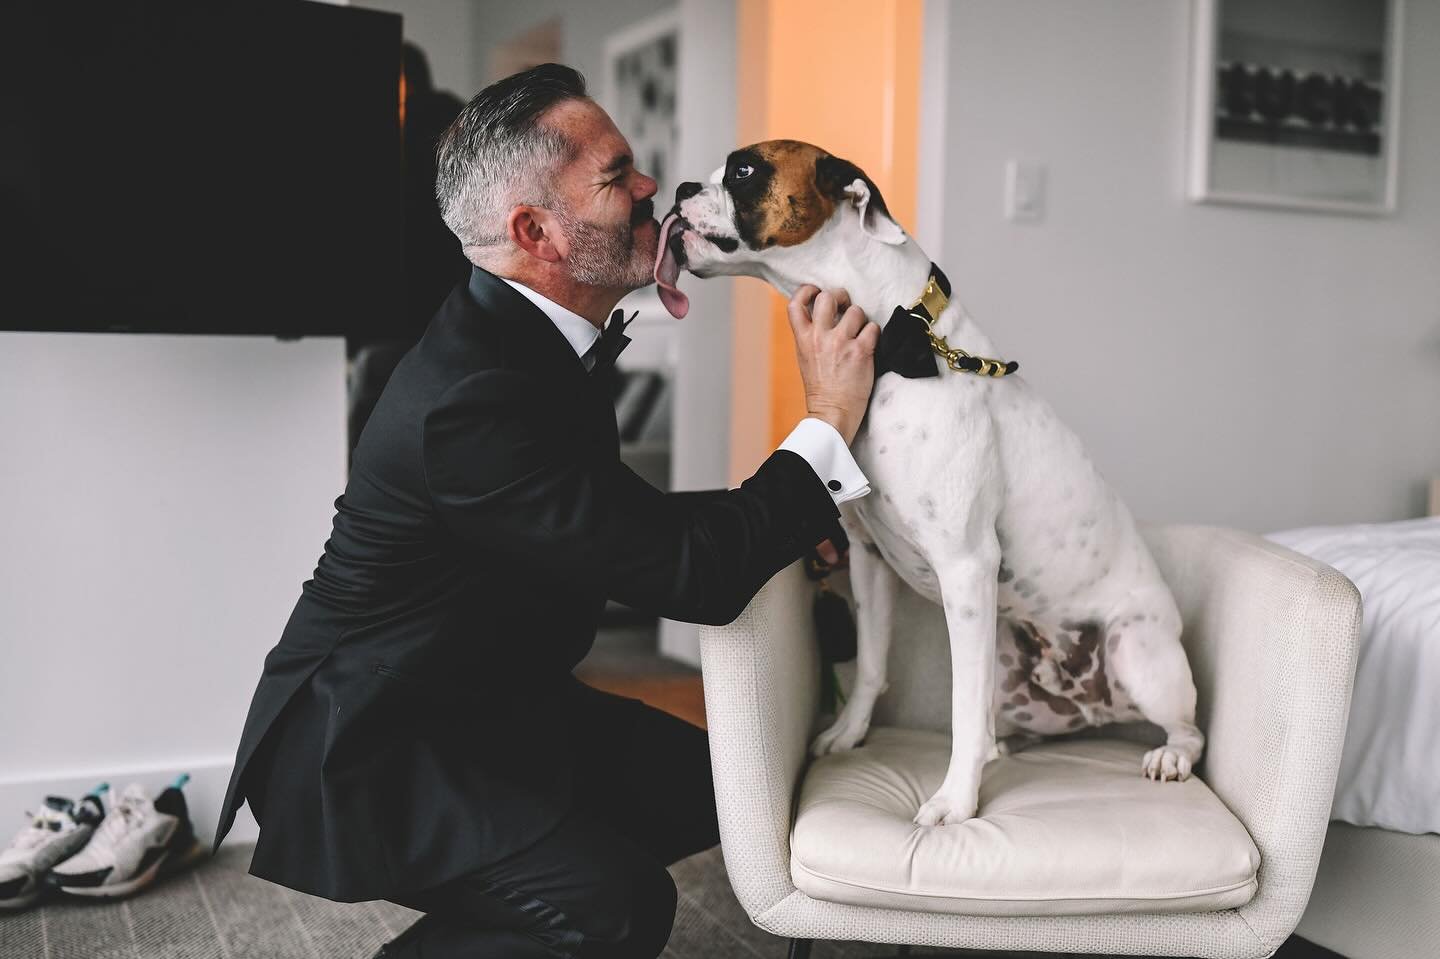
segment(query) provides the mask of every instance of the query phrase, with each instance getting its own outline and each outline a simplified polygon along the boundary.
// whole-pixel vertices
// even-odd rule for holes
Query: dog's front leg
[[[996,648],[997,580],[1000,552],[992,532],[988,542],[936,570],[950,642],[952,669],[952,746],[949,767],[940,788],[919,810],[913,821],[924,826],[964,822],[977,812],[982,770],[986,763],[999,755],[996,742],[993,703]]]
[[[816,738],[810,747],[814,756],[849,750],[863,739],[868,730],[877,698],[886,688],[887,662],[892,633],[893,609],[901,580],[872,543],[849,533],[853,545],[850,554],[851,583],[856,602],[857,636],[857,658],[856,681],[835,723]]]

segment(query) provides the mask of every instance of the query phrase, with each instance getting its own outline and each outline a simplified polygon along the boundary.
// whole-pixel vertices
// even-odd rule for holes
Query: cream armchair
[[[1360,598],[1351,581],[1329,568],[1250,534],[1212,527],[1149,527],[1145,535],[1181,610],[1208,748],[1195,777],[1184,784],[1147,782],[1138,773],[1144,727],[1115,727],[1108,735],[1058,740],[987,765],[978,819],[956,826],[920,828],[908,820],[941,779],[948,754],[949,660],[940,610],[905,589],[897,606],[890,681],[865,743],[854,751],[809,762],[807,745],[820,727],[817,647],[811,620],[812,589],[798,563],[776,575],[732,624],[701,630],[704,689],[724,858],[734,891],[753,923],[791,941],[791,956],[806,956],[814,939],[1001,950],[1253,959],[1270,956],[1294,929],[1307,903],[1323,842],[1350,703],[1360,612]]]

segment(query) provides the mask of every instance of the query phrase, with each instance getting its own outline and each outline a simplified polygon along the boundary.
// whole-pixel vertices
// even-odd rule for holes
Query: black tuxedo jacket
[[[341,901],[388,898],[454,878],[525,846],[550,828],[572,803],[569,728],[590,692],[570,675],[591,646],[606,598],[673,619],[717,624],[732,621],[769,577],[834,532],[838,509],[809,464],[793,452],[778,449],[739,490],[662,494],[620,463],[613,406],[548,317],[501,280],[479,269],[444,302],[419,342],[398,364],[359,441],[326,547],[262,673],[248,713],[215,837],[217,849],[246,795],[284,796],[266,804],[251,873],[305,892]],[[292,698],[311,706],[281,712]]]

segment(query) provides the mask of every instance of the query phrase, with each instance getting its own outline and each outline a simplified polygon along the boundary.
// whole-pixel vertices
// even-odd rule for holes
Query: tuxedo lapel
[[[548,317],[532,302],[498,277],[478,267],[473,267],[468,291],[482,311],[490,316],[500,329],[506,366],[537,373],[554,382],[557,387],[582,386],[589,376],[573,348]]]
[[[573,397],[574,416],[585,423],[585,435],[596,438],[598,446],[618,456],[619,444],[613,401],[596,377],[591,377],[570,343],[541,309],[498,277],[474,266],[468,287],[471,298],[500,330],[504,363],[508,367],[534,373],[552,385],[556,396],[564,403],[566,397]]]

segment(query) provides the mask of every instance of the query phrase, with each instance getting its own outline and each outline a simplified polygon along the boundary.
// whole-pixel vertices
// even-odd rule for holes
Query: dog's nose
[[[703,188],[701,184],[697,182],[683,182],[676,188],[676,203],[679,203],[699,193]]]

